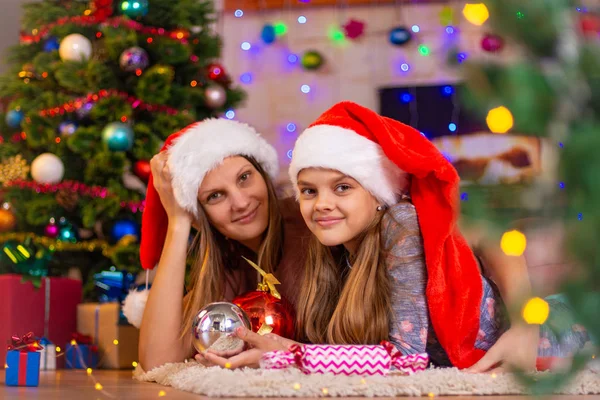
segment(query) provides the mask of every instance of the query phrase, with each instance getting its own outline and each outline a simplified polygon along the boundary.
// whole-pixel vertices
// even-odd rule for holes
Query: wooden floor
[[[28,388],[24,387],[9,387],[4,385],[4,375],[3,370],[0,377],[0,399],[5,400],[21,399],[68,400],[123,399],[136,400],[159,398],[189,400],[203,398],[201,396],[176,390],[156,384],[143,383],[132,380],[131,371],[116,371],[102,370],[94,371],[90,377],[84,370],[60,370],[56,371],[41,371],[40,376],[40,383],[39,387]],[[568,400],[600,399],[600,396],[556,396],[555,399]],[[515,396],[492,396],[489,400],[523,400],[525,397]],[[453,400],[482,400],[482,397],[474,396],[447,397]],[[95,389],[96,382],[102,386],[100,390]]]

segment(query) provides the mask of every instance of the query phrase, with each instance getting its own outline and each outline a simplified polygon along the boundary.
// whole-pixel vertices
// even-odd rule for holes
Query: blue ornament
[[[405,44],[411,40],[412,35],[408,29],[404,27],[396,27],[390,31],[389,37],[390,43],[397,46],[401,46]]]
[[[75,121],[67,120],[60,123],[58,128],[58,132],[59,132],[61,136],[69,136],[73,134],[77,129],[78,125]]]
[[[14,128],[19,128],[24,117],[24,112],[19,109],[14,109],[16,110],[11,110],[7,112],[6,117],[6,122],[9,127]]]
[[[51,36],[45,42],[43,46],[43,50],[46,52],[50,52],[54,51],[59,50],[60,44],[60,42],[57,37]]]
[[[145,16],[148,12],[148,0],[125,0],[120,3],[120,9],[123,14],[129,16],[127,17],[133,18]]]
[[[122,219],[124,220],[119,220],[115,222],[112,228],[111,235],[112,238],[115,242],[118,241],[126,235],[135,235],[138,239],[140,235],[139,232],[139,226],[136,222],[126,219]]]
[[[276,39],[276,32],[274,26],[267,24],[262,27],[263,28],[261,32],[261,38],[265,44],[272,44]]]
[[[134,140],[134,134],[132,128],[128,125],[118,122],[114,122],[107,125],[102,132],[102,137],[103,141],[111,151],[127,151],[133,146]]]

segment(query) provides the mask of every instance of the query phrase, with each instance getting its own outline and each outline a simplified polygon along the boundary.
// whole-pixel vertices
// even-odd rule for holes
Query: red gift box
[[[21,275],[13,274],[2,274],[0,278],[0,292],[2,296],[0,303],[0,360],[5,360],[7,348],[11,337],[15,335],[20,336],[32,331],[42,335],[54,343],[63,344],[70,342],[72,332],[76,331],[77,306],[82,300],[82,285],[81,281],[65,278],[43,278],[40,289],[35,288],[31,282],[21,282]]]

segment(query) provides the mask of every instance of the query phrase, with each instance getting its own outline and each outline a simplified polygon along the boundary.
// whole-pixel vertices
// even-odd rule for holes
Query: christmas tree
[[[512,130],[524,134],[542,136],[560,151],[555,181],[541,180],[511,191],[506,187],[471,187],[462,194],[464,219],[478,222],[485,221],[492,234],[497,234],[507,254],[521,255],[526,245],[526,237],[514,232],[514,220],[537,216],[550,223],[561,221],[566,228],[569,253],[580,271],[564,282],[563,291],[574,311],[576,319],[586,328],[597,345],[600,337],[600,320],[597,313],[600,308],[600,196],[600,158],[597,153],[600,148],[600,22],[599,9],[569,0],[487,0],[462,12],[470,21],[479,24],[487,20],[496,33],[511,41],[522,50],[523,56],[509,63],[499,57],[498,63],[474,62],[466,64],[467,90],[464,103],[485,117],[492,132],[503,133]],[[534,392],[551,392],[568,380],[596,356],[594,351],[577,354],[569,371],[534,378],[520,375]],[[537,324],[546,321],[560,335],[562,317],[544,314],[544,306],[532,310]],[[524,301],[524,311],[534,302]]]
[[[18,272],[35,280],[44,275],[62,275],[71,267],[80,268],[88,288],[93,287],[92,274],[111,268],[124,271],[139,270],[138,246],[141,216],[144,207],[145,187],[150,172],[149,161],[170,134],[197,120],[217,116],[243,101],[244,93],[233,86],[225,69],[218,63],[221,41],[211,28],[214,18],[213,2],[205,0],[45,0],[25,5],[20,44],[10,50],[7,60],[12,69],[0,80],[0,95],[6,110],[0,117],[0,210],[0,272]]]

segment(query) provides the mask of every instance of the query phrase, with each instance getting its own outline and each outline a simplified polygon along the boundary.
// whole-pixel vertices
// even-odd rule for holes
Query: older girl
[[[277,200],[272,180],[277,176],[278,162],[275,150],[251,127],[243,123],[221,119],[209,119],[195,124],[169,137],[161,152],[151,160],[152,175],[149,183],[146,207],[143,215],[141,253],[142,266],[147,269],[158,267],[147,302],[141,326],[139,350],[142,367],[147,370],[168,362],[177,362],[193,356],[194,352],[191,342],[191,326],[194,314],[209,302],[229,300],[249,290],[255,290],[257,283],[256,272],[242,260],[242,256],[252,259],[268,272],[274,272],[282,282],[281,294],[292,302],[296,301],[295,278],[303,265],[306,231],[293,200]],[[184,284],[189,237],[193,224],[198,232],[190,250],[194,260],[187,292]]]

